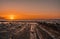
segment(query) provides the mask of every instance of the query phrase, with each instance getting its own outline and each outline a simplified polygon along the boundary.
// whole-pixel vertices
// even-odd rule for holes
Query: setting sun
[[[13,20],[14,18],[15,20],[15,16],[13,15],[9,15],[9,19]]]
[[[12,20],[21,19],[19,18],[20,16],[13,14],[11,15],[10,13],[9,15],[5,15],[5,19],[10,20]]]

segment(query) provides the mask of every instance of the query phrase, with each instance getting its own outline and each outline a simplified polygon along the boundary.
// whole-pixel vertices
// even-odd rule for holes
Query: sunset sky
[[[11,15],[14,15],[15,19],[60,19],[60,1],[58,0],[0,0],[0,15],[1,17],[5,17],[5,18],[9,19],[10,14]]]

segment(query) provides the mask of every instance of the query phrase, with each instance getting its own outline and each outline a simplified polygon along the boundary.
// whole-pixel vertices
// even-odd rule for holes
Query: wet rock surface
[[[58,23],[54,24],[54,23],[40,22],[1,22],[0,25],[0,39],[60,39],[60,24]]]

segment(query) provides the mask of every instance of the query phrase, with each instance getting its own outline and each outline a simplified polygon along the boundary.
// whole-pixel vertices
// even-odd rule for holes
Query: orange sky
[[[11,16],[9,15],[14,15],[14,19],[51,19],[60,18],[60,13],[58,12],[45,12],[47,11],[43,12],[42,11],[40,12],[35,12],[37,11],[33,12],[22,12],[21,10],[21,12],[14,10],[8,10],[1,12],[0,16],[2,16],[6,18],[7,19],[11,19],[9,17]],[[5,14],[4,15],[4,13],[5,13]]]
[[[59,10],[60,7],[59,6],[60,2],[56,0],[47,0],[41,1],[43,0],[37,1],[38,0],[34,1],[16,1],[18,0],[14,1],[11,1],[7,0],[9,1],[2,0],[4,1],[1,0],[0,3],[0,15],[1,17],[5,17],[6,19],[10,19],[10,15],[14,15],[14,19],[60,19],[60,8]]]

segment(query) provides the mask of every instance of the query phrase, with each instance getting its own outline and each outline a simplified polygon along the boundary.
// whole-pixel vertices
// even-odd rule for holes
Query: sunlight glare
[[[10,15],[9,17],[12,21],[14,19],[14,15]]]

